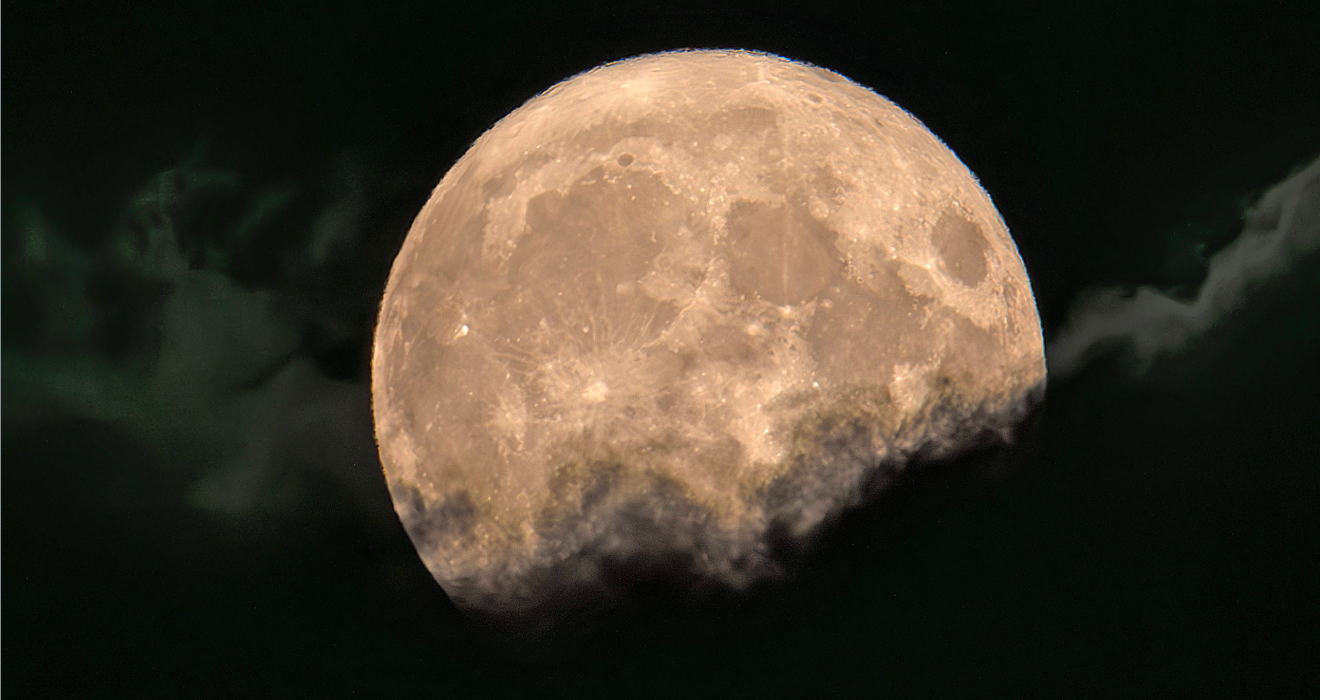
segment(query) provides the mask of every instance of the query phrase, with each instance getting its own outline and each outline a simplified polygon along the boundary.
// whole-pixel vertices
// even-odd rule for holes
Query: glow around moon
[[[1005,435],[1045,384],[1045,366],[1039,321],[1024,266],[998,212],[967,168],[924,126],[893,103],[833,72],[769,55],[738,51],[687,51],[646,56],[603,66],[554,86],[495,124],[450,170],[419,214],[394,264],[380,312],[373,357],[373,400],[379,448],[397,513],[433,575],[459,605],[489,611],[523,611],[597,587],[612,561],[667,561],[703,579],[739,586],[776,571],[768,536],[806,537],[826,518],[861,498],[864,484],[885,484],[917,455],[951,454],[988,435]]]

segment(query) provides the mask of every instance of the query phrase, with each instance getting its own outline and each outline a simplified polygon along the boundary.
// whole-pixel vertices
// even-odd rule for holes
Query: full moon
[[[1025,268],[1001,216],[968,168],[918,120],[890,101],[834,72],[772,55],[745,51],[679,51],[613,62],[559,83],[497,122],[446,174],[414,222],[392,268],[379,315],[372,360],[372,393],[378,446],[395,509],[425,565],[458,606],[487,613],[525,612],[597,592],[620,562],[664,562],[700,580],[737,588],[779,571],[771,538],[806,539],[832,516],[888,483],[917,458],[949,456],[989,438],[1005,440],[1044,387],[1045,365],[1040,324]]]

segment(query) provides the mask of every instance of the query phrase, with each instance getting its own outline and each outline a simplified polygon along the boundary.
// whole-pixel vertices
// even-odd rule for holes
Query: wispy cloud
[[[1046,349],[1052,379],[1073,376],[1106,350],[1125,348],[1133,353],[1143,368],[1161,354],[1180,350],[1230,312],[1245,304],[1252,289],[1273,277],[1285,273],[1294,261],[1320,248],[1320,159],[1269,189],[1246,216],[1245,226],[1238,238],[1211,258],[1206,278],[1193,299],[1183,302],[1151,287],[1141,287],[1133,293],[1114,288],[1092,291],[1075,307],[1063,329]]]
[[[22,242],[18,256],[6,260],[6,276],[31,304],[30,317],[21,333],[7,333],[3,359],[7,429],[50,418],[76,418],[114,424],[147,445],[170,473],[161,480],[180,485],[176,503],[233,516],[290,512],[313,481],[339,488],[345,504],[361,503],[373,516],[394,517],[378,507],[385,492],[374,448],[366,376],[345,380],[324,373],[308,338],[352,345],[374,309],[372,289],[333,284],[337,273],[360,266],[361,241],[372,198],[365,171],[346,159],[323,187],[251,186],[231,171],[188,163],[158,174],[128,202],[119,221],[100,247],[87,250],[52,228],[39,206],[27,206],[11,220]]]

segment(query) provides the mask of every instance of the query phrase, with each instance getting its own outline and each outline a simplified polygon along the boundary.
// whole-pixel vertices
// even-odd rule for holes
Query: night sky
[[[1227,260],[1263,194],[1320,157],[1320,5],[1260,2],[895,3],[858,13],[850,3],[811,2],[790,10],[749,3],[467,3],[170,3],[156,7],[19,0],[3,6],[3,506],[3,691],[12,697],[375,696],[441,697],[1048,696],[1303,696],[1320,684],[1320,430],[1320,235],[1314,230],[1244,279],[1232,298],[1201,288],[1215,260]],[[499,634],[457,611],[421,564],[393,512],[372,440],[368,362],[374,315],[393,256],[430,190],[480,133],[545,87],[608,60],[683,47],[751,48],[816,63],[869,86],[917,116],[977,174],[1011,229],[1033,283],[1048,345],[1086,323],[1110,323],[1114,340],[1053,375],[1046,397],[1010,447],[925,467],[866,507],[843,515],[811,550],[793,555],[790,576],[747,592],[694,595],[670,580],[638,581],[631,601],[569,621],[541,636]],[[1224,299],[1186,339],[1141,346],[1161,319],[1093,306],[1099,289],[1122,301],[1139,288],[1176,301]],[[1302,196],[1314,217],[1320,186]]]

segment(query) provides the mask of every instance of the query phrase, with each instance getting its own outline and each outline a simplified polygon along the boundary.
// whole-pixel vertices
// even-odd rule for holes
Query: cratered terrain
[[[680,566],[697,579],[740,587],[779,570],[768,537],[807,538],[828,518],[890,481],[919,455],[941,458],[990,438],[1006,438],[1045,384],[1041,327],[1023,263],[999,213],[967,167],[915,118],[885,98],[833,72],[771,55],[742,51],[685,51],[650,55],[603,66],[556,85],[495,124],[448,172],[416,219],[392,269],[379,316],[372,363],[374,411],[380,453],[397,512],[429,570],[459,606],[488,613],[523,613],[594,591],[611,561],[655,561]]]

